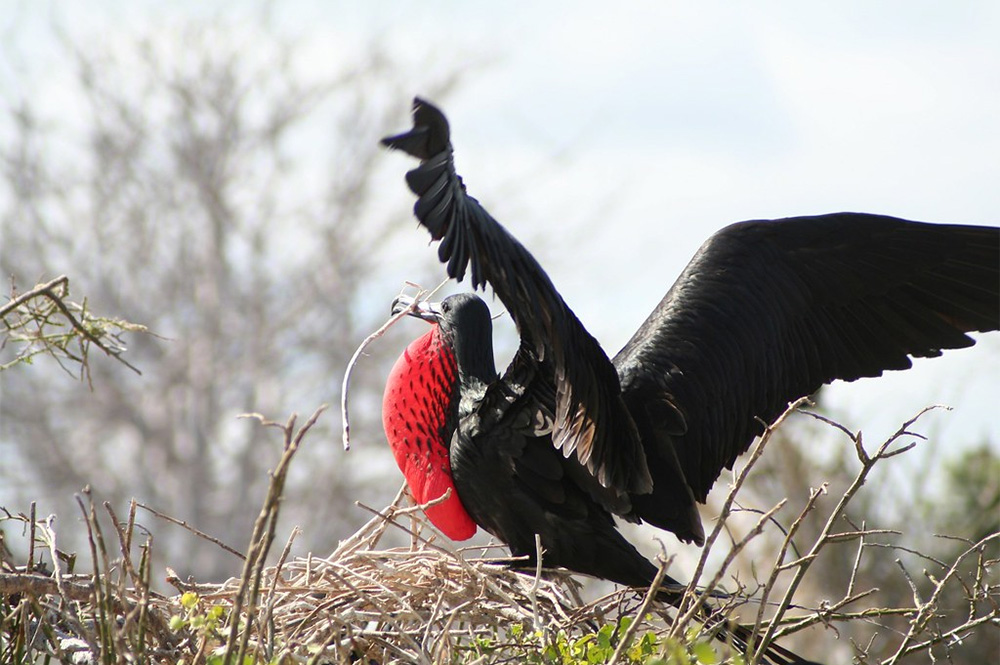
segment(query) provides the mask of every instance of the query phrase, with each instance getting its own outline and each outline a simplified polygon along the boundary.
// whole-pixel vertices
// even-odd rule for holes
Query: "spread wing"
[[[414,208],[415,216],[439,243],[439,259],[447,264],[448,274],[460,282],[469,271],[473,288],[492,287],[513,318],[521,338],[521,348],[514,363],[534,362],[555,388],[553,444],[567,456],[573,453],[606,486],[622,492],[647,492],[652,487],[638,435],[620,396],[617,372],[596,340],[589,334],[558,293],[546,273],[530,253],[497,222],[467,191],[455,169],[448,124],[442,112],[418,98],[413,107],[414,128],[403,134],[383,139],[383,144],[421,159],[421,165],[407,173],[406,182],[418,198]]]
[[[880,375],[884,370],[910,368],[910,357],[938,356],[942,349],[967,347],[975,343],[965,332],[996,330],[1000,321],[1000,228],[928,224],[869,214],[841,213],[821,216],[744,222],[725,228],[705,243],[654,311],[614,360],[628,404],[658,405],[661,440],[669,440],[695,497],[701,502],[724,467],[729,467],[763,429],[756,417],[771,423],[795,398],[813,393],[825,382]]]

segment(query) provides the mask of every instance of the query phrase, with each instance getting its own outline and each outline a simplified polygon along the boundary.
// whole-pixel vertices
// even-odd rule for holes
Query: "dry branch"
[[[9,340],[23,343],[25,347],[12,362],[0,365],[1,371],[40,353],[48,353],[59,361],[61,356],[80,363],[82,373],[89,378],[88,345],[92,344],[141,376],[141,371],[122,357],[126,349],[119,338],[121,331],[149,332],[145,327],[119,320],[91,316],[86,306],[68,301],[69,291],[69,277],[62,275],[46,283],[37,285],[25,293],[14,295],[0,307],[0,317],[6,329],[0,348]],[[49,330],[63,327],[57,313],[71,326],[72,333],[53,333]],[[81,352],[77,356],[68,350],[68,346],[76,338]],[[37,301],[47,301],[47,306]]]

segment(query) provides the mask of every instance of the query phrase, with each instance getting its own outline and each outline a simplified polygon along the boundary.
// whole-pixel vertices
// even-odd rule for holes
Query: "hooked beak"
[[[396,315],[407,310],[409,315],[433,323],[437,323],[442,311],[438,303],[426,301],[421,301],[414,304],[417,298],[405,295],[399,295],[393,302],[391,308],[391,314]]]

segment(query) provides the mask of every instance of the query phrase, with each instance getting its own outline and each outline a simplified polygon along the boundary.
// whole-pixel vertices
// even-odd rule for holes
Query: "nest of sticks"
[[[491,547],[457,549],[437,537],[419,506],[403,507],[402,490],[395,501],[325,557],[310,556],[281,562],[262,571],[262,597],[255,620],[250,622],[249,651],[267,662],[366,663],[414,663],[493,662],[501,655],[516,662],[545,649],[545,641],[593,633],[622,617],[635,615],[645,603],[643,593],[625,589],[586,603],[581,597],[579,581],[563,571],[518,570],[516,561],[482,557]],[[233,579],[216,587],[199,585],[200,602],[235,607],[241,580]],[[404,528],[412,533],[410,547],[380,549],[379,542],[389,528]],[[171,600],[177,613],[180,596]]]
[[[372,510],[373,518],[326,557],[289,558],[296,528],[273,566],[266,564],[274,538],[288,465],[322,408],[297,430],[294,415],[284,424],[260,420],[284,433],[284,453],[271,475],[271,483],[245,554],[133,500],[127,519],[120,520],[108,503],[103,505],[115,533],[106,535],[89,490],[78,499],[88,533],[93,574],[74,573],[77,556],[59,551],[52,518],[40,519],[33,514],[0,513],[0,522],[19,523],[28,540],[28,564],[20,565],[10,554],[0,527],[0,662],[34,662],[46,658],[75,663],[282,663],[447,663],[522,662],[548,649],[560,649],[581,635],[614,627],[604,646],[628,644],[646,621],[620,623],[622,616],[650,617],[651,595],[625,590],[584,603],[578,582],[564,571],[516,571],[517,561],[483,557],[503,553],[495,546],[455,549],[424,518],[424,506],[404,506],[404,488],[385,510]],[[163,596],[152,588],[152,535],[135,521],[138,508],[184,527],[245,559],[242,575],[217,585],[180,580],[168,567],[167,581],[181,593]],[[389,528],[411,533],[410,547],[384,548],[379,544]]]
[[[631,640],[640,624],[648,631],[654,623],[666,628],[642,593],[625,589],[586,603],[581,597],[579,580],[562,571],[516,569],[517,561],[483,556],[502,553],[497,546],[456,549],[429,525],[420,506],[407,506],[402,489],[395,500],[327,556],[287,557],[297,530],[293,533],[276,563],[215,585],[180,580],[168,568],[168,580],[180,593],[165,596],[151,590],[148,549],[134,563],[122,541],[121,557],[108,557],[97,520],[87,520],[93,535],[98,572],[93,575],[59,573],[37,564],[31,572],[5,561],[0,584],[8,604],[0,639],[0,655],[43,656],[74,663],[133,662],[242,663],[454,663],[523,662],[612,624],[614,643],[622,643],[628,628]],[[384,548],[379,543],[389,529],[404,529],[412,534],[409,547]],[[35,521],[38,542],[55,542],[50,523]],[[646,617],[631,628],[618,620],[628,616]],[[246,561],[255,559],[251,547]]]

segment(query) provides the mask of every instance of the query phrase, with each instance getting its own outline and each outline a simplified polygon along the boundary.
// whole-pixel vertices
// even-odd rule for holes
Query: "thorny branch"
[[[940,597],[950,579],[960,577],[960,568],[966,558],[976,554],[980,554],[980,563],[987,543],[1000,539],[1000,533],[994,533],[982,539],[961,553],[947,569],[940,580],[935,580],[930,574],[925,576],[934,583],[933,591],[926,601],[921,603],[915,589],[915,601],[909,629],[892,657],[885,664],[894,665],[904,656],[914,652],[925,650],[936,644],[953,639],[979,625],[988,622],[996,624],[1000,621],[1000,609],[997,604],[998,598],[992,598],[992,612],[976,617],[975,600],[982,594],[983,600],[988,600],[988,587],[983,586],[979,578],[972,587],[966,586],[966,592],[972,591],[969,596],[970,606],[966,621],[962,625],[936,634],[915,644],[914,641],[927,632],[928,623],[938,612]],[[981,574],[983,566],[977,566],[977,579]]]
[[[721,581],[736,553],[746,545],[748,538],[736,545],[728,556],[726,562],[705,587],[697,587],[705,570],[711,550],[725,528],[727,519],[731,513],[737,497],[753,467],[762,454],[774,430],[781,425],[789,415],[808,402],[808,398],[802,398],[792,403],[789,407],[772,425],[767,427],[743,468],[736,476],[721,509],[720,514],[713,529],[707,538],[702,553],[688,589],[678,609],[678,615],[669,635],[673,637],[683,634],[692,621],[703,610],[702,598],[710,596]],[[759,533],[765,522],[781,507],[779,505],[766,512],[758,521],[753,533]]]
[[[995,533],[974,544],[954,559],[946,560],[917,552],[911,552],[941,569],[940,577],[923,574],[935,584],[930,594],[922,598],[915,584],[900,562],[900,568],[913,589],[913,605],[875,607],[858,611],[846,611],[847,607],[876,594],[878,589],[857,590],[858,575],[865,553],[875,548],[890,547],[908,551],[905,547],[867,541],[871,536],[898,536],[901,532],[890,529],[874,529],[853,524],[846,514],[847,507],[863,485],[876,465],[910,450],[916,443],[905,438],[923,439],[910,428],[925,412],[938,407],[928,407],[906,422],[872,454],[865,449],[861,436],[824,417],[804,412],[849,435],[861,467],[824,519],[822,528],[804,554],[787,561],[789,551],[796,551],[794,542],[805,519],[821,508],[821,499],[829,492],[825,483],[812,490],[789,527],[779,529],[783,536],[778,553],[759,591],[751,598],[744,593],[745,584],[736,581],[741,593],[725,595],[715,591],[734,562],[734,553],[744,548],[787,501],[783,499],[768,511],[758,511],[761,517],[744,538],[735,541],[716,574],[703,586],[698,586],[709,551],[720,535],[735,503],[735,497],[773,431],[798,404],[794,404],[771,428],[766,430],[742,471],[736,474],[731,491],[722,508],[718,523],[708,538],[703,555],[671,631],[672,636],[684,635],[708,599],[728,597],[732,606],[749,602],[758,603],[753,633],[759,637],[749,645],[751,663],[759,662],[767,645],[810,626],[876,622],[881,618],[902,617],[910,622],[894,655],[886,661],[871,661],[866,648],[857,648],[863,662],[878,662],[893,665],[902,657],[927,650],[938,644],[956,642],[971,631],[986,624],[1000,625],[1000,585],[985,583],[986,571],[998,562],[985,557],[986,545],[1000,539],[1000,533]],[[810,610],[791,603],[796,591],[820,552],[830,544],[858,540],[850,577],[842,598]],[[962,590],[968,606],[966,618],[950,628],[935,624],[941,618],[940,602],[946,586]],[[975,570],[975,580],[966,580],[963,576],[963,565]],[[835,530],[842,519],[850,524],[850,530]],[[776,603],[769,599],[777,593],[780,584],[781,592]],[[726,611],[724,607],[716,610],[716,614]],[[979,561],[970,561],[978,553]],[[794,616],[789,610],[801,610]]]
[[[92,316],[85,303],[81,305],[67,300],[69,293],[69,278],[63,275],[43,284],[38,285],[26,292],[12,297],[0,307],[0,317],[6,330],[0,349],[10,341],[24,344],[23,348],[12,361],[0,365],[2,371],[42,353],[50,353],[59,363],[62,356],[80,364],[82,374],[89,380],[88,350],[90,343],[139,374],[142,372],[122,357],[126,349],[119,336],[123,332],[149,332],[145,327],[120,320]],[[77,341],[79,352],[75,353],[68,348],[73,341]],[[64,321],[69,323],[71,332],[63,331]]]
[[[145,504],[138,502],[134,502],[135,507],[142,509],[163,520],[181,527],[197,536],[218,546],[225,551],[245,561],[245,555],[222,541],[198,529],[184,521],[165,514]]]

